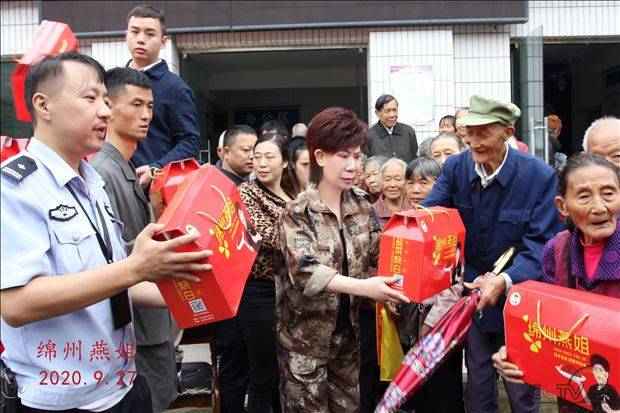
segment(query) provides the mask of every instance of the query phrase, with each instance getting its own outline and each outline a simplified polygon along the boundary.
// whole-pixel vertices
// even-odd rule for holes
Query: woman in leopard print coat
[[[288,145],[284,137],[273,133],[261,136],[257,141],[254,148],[254,171],[257,179],[242,184],[238,189],[254,226],[262,238],[258,253],[244,291],[238,315],[248,356],[250,375],[248,386],[248,412],[271,412],[272,397],[278,395],[278,370],[275,329],[275,293],[274,274],[282,263],[281,252],[276,245],[276,224],[287,203],[297,195],[293,191],[287,165],[290,159]],[[273,406],[274,412],[279,411],[279,406]]]

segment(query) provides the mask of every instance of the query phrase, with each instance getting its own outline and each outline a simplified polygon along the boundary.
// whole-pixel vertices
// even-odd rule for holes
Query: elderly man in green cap
[[[468,333],[466,348],[468,379],[464,399],[468,413],[498,413],[496,373],[490,357],[505,343],[502,312],[506,299],[506,293],[512,284],[541,277],[542,250],[546,242],[562,229],[554,201],[558,181],[554,170],[539,159],[510,147],[506,141],[514,134],[514,124],[521,114],[516,105],[476,95],[470,98],[470,112],[459,121],[466,126],[470,150],[448,158],[433,191],[422,204],[427,207],[439,205],[458,209],[467,231],[465,249],[465,287],[481,289],[481,300],[473,324]],[[513,413],[538,411],[538,397],[533,387],[523,384],[513,384],[504,382]],[[512,246],[516,251],[498,275],[493,273],[495,261]]]

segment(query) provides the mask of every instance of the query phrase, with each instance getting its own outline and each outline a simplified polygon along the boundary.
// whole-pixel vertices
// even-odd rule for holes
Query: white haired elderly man
[[[307,131],[307,126],[303,123],[298,123],[293,126],[292,131],[292,138],[300,137],[305,138]]]
[[[583,150],[587,153],[600,156],[605,158],[620,168],[620,119],[611,116],[607,116],[596,120],[589,126],[584,135],[583,144]]]

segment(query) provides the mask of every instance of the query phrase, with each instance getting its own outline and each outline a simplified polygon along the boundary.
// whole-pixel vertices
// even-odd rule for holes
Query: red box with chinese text
[[[533,281],[527,281],[513,286],[508,293],[504,313],[506,341],[508,360],[519,367],[524,373],[524,381],[571,402],[596,411],[603,411],[601,405],[606,397],[611,409],[620,409],[620,400],[617,395],[620,390],[620,299]]]
[[[0,136],[0,162],[3,162],[7,159],[19,153],[25,149],[29,143],[29,139],[21,139],[12,138],[5,136]]]
[[[200,164],[193,158],[183,160],[174,161],[166,165],[161,170],[155,170],[153,174],[153,179],[149,191],[149,198],[154,208],[155,216],[160,217],[166,207],[171,201],[174,195],[187,176],[192,172],[200,168]]]
[[[401,281],[391,286],[401,291],[414,302],[421,302],[452,286],[455,279],[460,276],[464,257],[465,229],[457,210],[440,207],[429,209],[419,209],[395,213],[385,227],[380,238],[380,254],[377,273],[384,276],[401,275]]]
[[[18,120],[27,122],[32,121],[26,105],[24,93],[26,76],[30,68],[34,64],[45,55],[54,55],[69,51],[77,51],[78,44],[77,39],[67,24],[53,21],[43,20],[37,29],[34,40],[28,49],[19,61],[12,75],[11,80],[12,94],[16,112],[16,116]]]
[[[233,317],[237,312],[246,281],[253,265],[259,246],[260,236],[254,229],[235,185],[232,181],[213,166],[205,165],[186,177],[159,220],[166,227],[155,237],[161,240],[174,238],[197,230],[202,236],[195,244],[183,246],[179,251],[194,251],[208,249],[213,250],[213,256],[207,260],[213,266],[212,270],[198,275],[203,281],[196,283],[181,280],[164,280],[156,283],[178,325],[182,328],[189,328]]]

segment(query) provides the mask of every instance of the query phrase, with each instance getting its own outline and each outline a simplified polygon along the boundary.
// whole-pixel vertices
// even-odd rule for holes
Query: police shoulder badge
[[[1,173],[17,182],[20,182],[29,175],[36,171],[38,167],[34,159],[24,155],[22,155],[9,162],[1,167]]]
[[[65,222],[70,220],[78,214],[76,208],[72,206],[62,205],[62,204],[53,209],[49,210],[49,219],[53,220]]]

